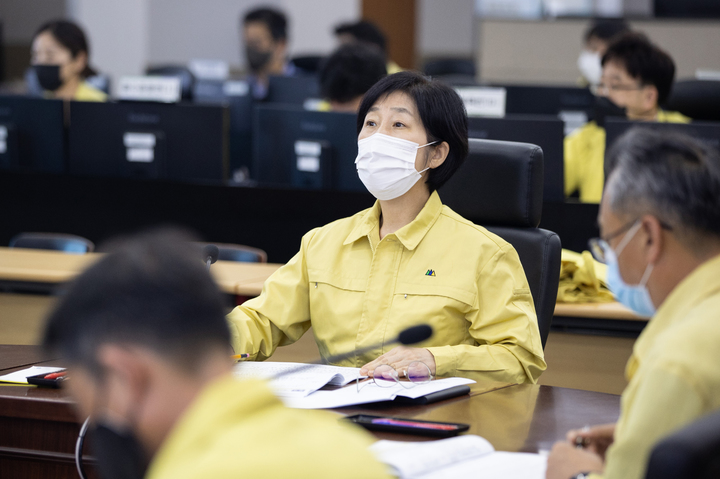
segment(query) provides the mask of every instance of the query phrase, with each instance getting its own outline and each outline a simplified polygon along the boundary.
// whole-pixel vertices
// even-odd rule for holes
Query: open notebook
[[[495,451],[492,445],[482,437],[474,435],[465,435],[456,437],[424,442],[407,442],[382,440],[373,444],[370,449],[380,461],[388,465],[392,473],[401,479],[455,479],[463,477],[481,477],[485,479],[545,479],[546,457],[538,454],[502,452]]]

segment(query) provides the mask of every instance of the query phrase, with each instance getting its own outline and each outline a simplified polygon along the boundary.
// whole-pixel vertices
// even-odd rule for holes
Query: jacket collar
[[[414,220],[394,233],[397,239],[409,250],[414,250],[430,229],[440,215],[442,208],[442,203],[436,190],[431,194],[429,199]],[[346,238],[343,244],[348,245],[364,237],[368,237],[371,245],[376,244],[379,239],[379,224],[381,212],[380,204],[377,200],[371,209],[367,210],[357,225]],[[371,234],[375,234],[378,238],[370,238]]]

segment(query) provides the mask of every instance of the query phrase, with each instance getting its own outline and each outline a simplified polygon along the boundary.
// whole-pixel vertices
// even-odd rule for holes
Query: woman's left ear
[[[80,75],[84,71],[88,64],[88,56],[85,52],[80,52],[76,53],[78,54],[71,60],[72,69],[75,75]]]
[[[431,168],[436,168],[443,164],[449,153],[449,147],[448,143],[443,141],[433,149],[431,154],[430,161],[428,166]]]

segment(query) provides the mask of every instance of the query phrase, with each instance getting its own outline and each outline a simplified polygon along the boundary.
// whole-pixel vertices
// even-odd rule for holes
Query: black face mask
[[[120,430],[104,422],[100,422],[91,430],[90,437],[92,452],[97,460],[97,464],[100,475],[103,479],[143,479],[148,465],[146,456],[139,442],[131,430]]]
[[[592,120],[594,120],[598,126],[604,127],[606,118],[609,117],[620,117],[625,118],[627,114],[626,108],[621,107],[612,102],[611,100],[603,96],[596,96],[592,116]]]
[[[251,70],[257,72],[258,71],[268,64],[272,56],[273,51],[262,51],[252,47],[247,46],[245,50],[246,57]]]
[[[33,65],[33,70],[34,70],[40,85],[44,90],[51,91],[56,91],[62,85],[62,81],[60,77],[60,65]]]

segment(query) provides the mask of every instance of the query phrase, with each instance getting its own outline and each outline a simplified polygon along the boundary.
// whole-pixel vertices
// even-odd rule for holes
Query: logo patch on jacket
[[[425,274],[427,276],[436,276],[435,270],[429,268]]]

